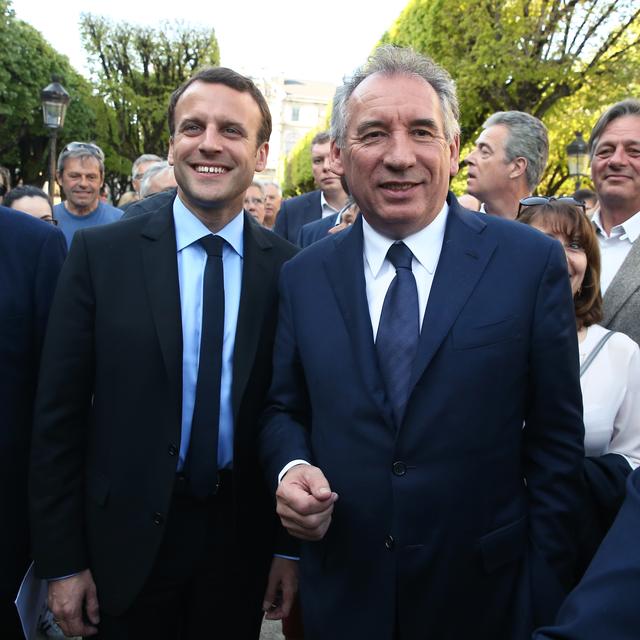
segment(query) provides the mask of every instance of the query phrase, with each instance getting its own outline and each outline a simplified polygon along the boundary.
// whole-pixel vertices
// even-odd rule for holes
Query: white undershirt
[[[328,203],[326,199],[323,191],[322,190],[320,198],[321,200],[322,218],[325,218],[329,216],[338,212],[338,210],[334,208]]]
[[[601,290],[603,295],[607,290],[631,249],[633,244],[640,234],[640,211],[635,214],[621,224],[612,227],[611,233],[607,235],[602,224],[599,208],[593,215],[592,220],[595,225],[601,252]]]

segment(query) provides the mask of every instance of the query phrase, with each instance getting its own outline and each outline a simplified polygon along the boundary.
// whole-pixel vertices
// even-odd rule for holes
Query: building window
[[[295,122],[299,121],[300,113],[300,107],[298,106],[294,106],[292,107],[291,116],[291,120]]]

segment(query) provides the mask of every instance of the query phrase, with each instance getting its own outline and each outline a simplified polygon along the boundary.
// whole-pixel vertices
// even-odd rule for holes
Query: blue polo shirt
[[[123,214],[123,211],[114,207],[99,201],[97,208],[87,215],[79,216],[68,211],[63,202],[53,207],[53,216],[58,222],[58,226],[64,234],[68,245],[70,248],[74,233],[78,230],[111,223],[119,220]]]

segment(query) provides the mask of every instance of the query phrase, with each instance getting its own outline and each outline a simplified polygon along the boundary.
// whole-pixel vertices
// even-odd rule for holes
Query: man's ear
[[[450,157],[450,177],[454,176],[458,173],[459,169],[460,157],[460,139],[459,135],[455,135],[451,143],[449,143]]]
[[[170,136],[169,141],[169,148],[167,158],[168,164],[172,166],[174,165],[173,158],[173,147],[174,141],[173,136]]]
[[[263,142],[258,148],[256,152],[256,161],[255,172],[261,172],[266,168],[269,148],[268,142]]]
[[[521,176],[525,175],[528,164],[527,158],[521,157],[516,157],[512,162],[513,166],[512,170],[508,173],[510,178],[515,179]]]
[[[334,173],[340,176],[344,176],[345,173],[342,161],[342,150],[336,143],[335,139],[332,139],[330,143],[330,170]]]

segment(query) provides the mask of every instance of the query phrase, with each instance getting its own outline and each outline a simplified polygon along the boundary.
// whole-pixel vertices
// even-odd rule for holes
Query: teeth
[[[226,172],[226,169],[222,167],[202,166],[196,166],[195,168],[197,172],[202,173],[210,173],[221,174]]]
[[[406,190],[410,189],[413,185],[414,184],[408,183],[404,183],[400,184],[398,183],[394,183],[392,184],[387,184],[384,186],[388,189],[400,191]]]

